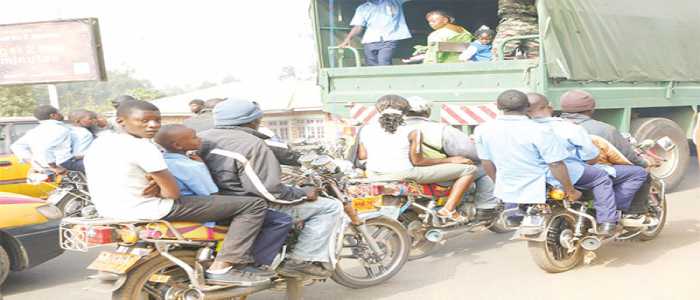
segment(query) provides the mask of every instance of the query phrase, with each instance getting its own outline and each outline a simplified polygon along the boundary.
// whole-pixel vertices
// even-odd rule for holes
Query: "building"
[[[345,123],[327,113],[323,112],[319,88],[314,82],[304,81],[280,81],[261,83],[235,82],[199,90],[179,95],[161,98],[151,101],[160,109],[164,124],[173,123],[181,123],[192,115],[189,109],[189,102],[194,99],[230,98],[249,99],[259,103],[264,112],[263,126],[272,130],[278,138],[287,142],[300,140],[323,141],[331,141],[337,138],[342,133]]]

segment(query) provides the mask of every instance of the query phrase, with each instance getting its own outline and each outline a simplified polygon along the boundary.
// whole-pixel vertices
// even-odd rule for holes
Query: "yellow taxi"
[[[31,184],[27,183],[27,174],[30,167],[29,164],[24,163],[11,153],[10,149],[10,145],[22,136],[28,131],[38,125],[38,121],[32,117],[11,117],[7,118],[0,118],[0,192],[5,192],[21,194],[44,199],[48,197],[49,192],[53,190],[56,186],[55,182],[49,183]]]
[[[0,286],[11,271],[19,271],[30,268],[44,262],[61,254],[63,251],[59,244],[59,230],[62,213],[58,208],[40,199],[23,195],[0,192],[0,231]]]

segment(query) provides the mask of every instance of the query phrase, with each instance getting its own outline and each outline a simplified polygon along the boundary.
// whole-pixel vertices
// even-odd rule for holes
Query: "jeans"
[[[393,56],[395,51],[399,45],[398,41],[384,41],[380,42],[376,42],[364,44],[363,43],[365,59],[365,64],[368,66],[380,66],[391,65]]]
[[[249,264],[255,262],[251,254],[255,240],[262,227],[266,213],[267,204],[265,200],[255,197],[233,196],[212,195],[210,196],[184,196],[174,202],[171,212],[162,219],[169,221],[187,221],[194,222],[221,221],[230,221],[229,229],[223,242],[222,247],[215,260],[236,264]]]
[[[632,165],[612,165],[616,172],[616,176],[612,178],[616,201],[618,209],[619,209],[625,212],[629,209],[636,193],[637,193],[647,180],[648,174],[644,168]]]
[[[68,170],[72,171],[76,171],[80,172],[85,173],[85,169],[83,159],[81,159],[72,158],[60,164],[60,166]]]
[[[343,211],[342,205],[339,201],[327,198],[320,197],[314,201],[307,201],[295,204],[286,205],[278,204],[270,204],[270,209],[290,215],[295,222],[304,221],[304,226],[299,236],[297,243],[289,256],[290,258],[303,261],[330,262],[329,251],[329,246],[331,237]]]
[[[478,209],[492,209],[497,207],[500,201],[501,200],[494,196],[494,188],[495,186],[493,180],[486,174],[481,166],[477,170],[477,179],[475,180],[476,190],[476,205]]]
[[[573,185],[577,188],[592,191],[594,195],[594,206],[596,210],[596,220],[600,223],[616,223],[618,219],[615,198],[615,193],[613,187],[613,183],[609,175],[604,170],[586,164],[584,167],[584,171],[582,177]]]
[[[256,265],[271,265],[275,257],[286,240],[292,227],[293,221],[289,215],[268,209],[266,213],[262,228],[253,245],[253,254]]]

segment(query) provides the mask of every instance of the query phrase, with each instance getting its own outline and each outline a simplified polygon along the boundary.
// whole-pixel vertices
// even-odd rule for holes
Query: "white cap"
[[[410,106],[410,111],[417,112],[430,112],[431,110],[431,103],[421,97],[417,96],[412,96],[407,98],[408,101]]]

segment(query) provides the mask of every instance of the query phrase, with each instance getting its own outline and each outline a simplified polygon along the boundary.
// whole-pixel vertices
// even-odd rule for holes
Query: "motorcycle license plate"
[[[119,274],[123,274],[131,268],[140,258],[140,256],[134,254],[128,253],[122,253],[104,252],[104,251],[86,268],[91,270],[104,271]]]
[[[356,198],[352,199],[352,207],[359,212],[377,211],[376,204],[381,204],[382,198],[382,196],[369,196],[371,197]]]
[[[47,201],[50,203],[55,205],[66,196],[69,192],[68,190],[62,189],[57,189],[49,195]]]

